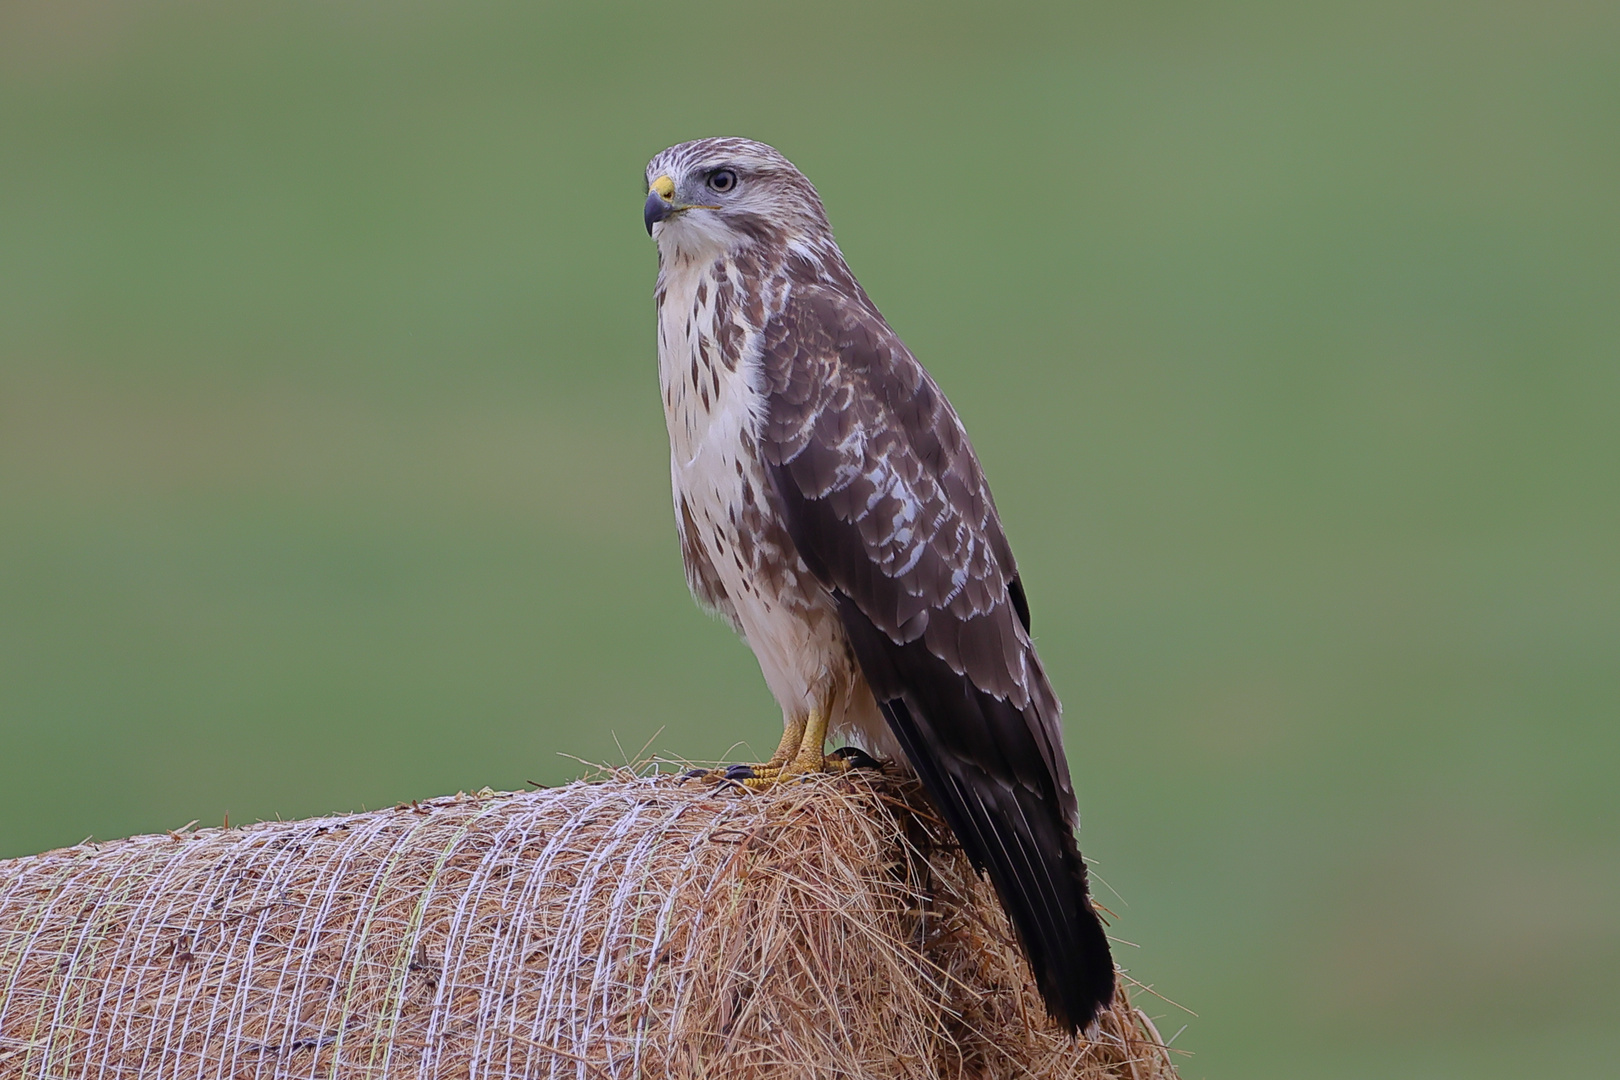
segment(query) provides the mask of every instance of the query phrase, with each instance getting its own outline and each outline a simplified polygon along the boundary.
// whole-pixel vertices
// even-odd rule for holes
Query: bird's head
[[[649,234],[657,240],[661,252],[713,257],[755,244],[779,244],[830,237],[830,229],[819,196],[807,178],[781,154],[769,145],[741,138],[709,138],[676,145],[656,155],[647,166],[644,220]]]

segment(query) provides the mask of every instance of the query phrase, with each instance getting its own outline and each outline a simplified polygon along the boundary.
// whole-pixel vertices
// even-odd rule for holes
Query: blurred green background
[[[640,222],[643,162],[666,144],[708,134],[745,134],[777,144],[819,184],[853,269],[960,408],[986,464],[1028,582],[1042,652],[1064,699],[1085,831],[1132,973],[1200,1014],[1152,1003],[1195,1078],[1596,1076],[1620,1056],[1620,21],[1615,3],[961,5],[11,2],[0,22],[0,857],[187,823],[312,815],[479,787],[559,781],[644,746],[700,759],[769,752],[780,722],[748,651],[686,597],[672,525],[650,315],[654,254]]]

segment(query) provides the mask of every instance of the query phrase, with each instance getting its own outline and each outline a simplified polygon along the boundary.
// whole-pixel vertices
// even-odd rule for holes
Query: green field
[[[133,832],[361,808],[474,787],[556,782],[642,749],[701,759],[769,753],[780,721],[748,651],[687,598],[674,536],[651,329],[654,252],[641,224],[644,161],[670,142],[742,133],[777,144],[818,183],[853,269],[967,420],[1024,569],[1042,654],[1064,701],[1084,832],[1132,974],[1199,1013],[1155,1005],[1194,1079],[1594,1077],[1620,1057],[1620,37],[1620,4],[845,5],[11,2],[0,9],[0,857]]]

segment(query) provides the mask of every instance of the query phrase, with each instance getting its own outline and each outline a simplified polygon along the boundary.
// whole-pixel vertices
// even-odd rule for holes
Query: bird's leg
[[[830,710],[822,704],[812,708],[791,762],[782,771],[786,776],[826,771],[824,747],[826,741]]]
[[[718,769],[690,771],[686,777],[714,781],[731,781],[753,790],[761,790],[808,774],[826,772],[844,772],[851,768],[876,768],[879,764],[859,749],[847,747],[828,756],[824,751],[835,695],[828,693],[804,714],[785,717],[783,736],[776,750],[767,762],[757,765],[740,764]]]
[[[752,777],[741,779],[741,783],[756,790],[808,774],[844,770],[833,766],[835,762],[823,753],[830,720],[832,698],[829,694],[812,707],[804,721],[790,726],[778,751],[786,760],[779,768],[762,774],[758,769]],[[842,760],[837,760],[835,765],[846,765]]]
[[[807,718],[803,716],[793,716],[785,720],[784,732],[777,748],[766,762],[760,765],[750,767],[754,776],[761,778],[774,776],[795,759],[805,735],[807,724]]]
[[[725,781],[774,780],[796,756],[805,734],[807,719],[802,715],[784,717],[784,732],[777,748],[768,761],[757,765],[741,764],[712,769],[695,769],[686,773],[685,777],[710,781]]]
[[[763,768],[771,770],[779,770],[794,758],[805,735],[808,718],[801,716],[794,716],[785,723],[783,735],[778,746]]]
[[[825,741],[828,723],[827,710],[820,706],[812,708],[806,718],[790,725],[778,750],[783,759],[783,764],[773,767],[768,765],[747,770],[747,775],[730,775],[726,777],[754,790],[761,790],[806,774],[826,771],[822,750]]]

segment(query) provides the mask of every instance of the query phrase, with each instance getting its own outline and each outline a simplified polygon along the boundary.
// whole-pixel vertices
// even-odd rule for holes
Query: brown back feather
[[[804,282],[759,335],[761,376],[769,407],[759,437],[778,503],[800,556],[834,596],[865,676],[915,769],[977,867],[988,871],[1020,936],[1050,1012],[1070,1027],[1083,1026],[1113,995],[1113,969],[1105,936],[1088,897],[1085,868],[1075,843],[1076,805],[1062,744],[1059,706],[1028,635],[1028,606],[988,486],[959,419],[938,387],[860,292]]]

